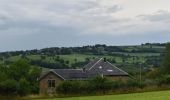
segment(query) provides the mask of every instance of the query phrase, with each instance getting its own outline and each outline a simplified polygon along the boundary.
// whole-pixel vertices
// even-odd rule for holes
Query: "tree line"
[[[148,46],[146,45],[157,46],[165,46],[165,44],[142,44],[141,46],[143,47],[135,46],[110,46],[98,44],[97,44],[93,46],[88,45],[90,46],[74,47],[60,47],[62,48],[56,47],[46,48],[38,50],[36,49],[32,50],[20,51],[4,52],[1,52],[0,55],[0,59],[7,58],[11,56],[26,55],[44,55],[48,56],[61,55],[66,55],[75,53],[80,54],[85,54],[102,55],[111,55],[113,54],[114,56],[114,52],[118,52],[135,53],[164,53],[164,49],[147,48],[144,48],[145,45]],[[132,47],[135,49],[129,50],[128,50],[128,47]]]

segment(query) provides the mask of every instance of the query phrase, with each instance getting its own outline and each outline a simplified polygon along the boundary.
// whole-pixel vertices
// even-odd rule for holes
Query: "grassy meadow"
[[[122,64],[126,64],[126,67],[122,66],[118,66],[121,68],[126,71],[130,73],[134,73],[138,72],[138,66],[134,65],[134,63],[145,63],[147,61],[147,57],[153,57],[151,56],[158,57],[160,56],[160,53],[127,53],[119,52],[115,52],[115,54],[129,55],[130,56],[125,59],[127,61],[123,62],[123,57],[121,56],[105,55],[101,55],[85,54],[73,54],[61,55],[49,56],[45,56],[45,59],[42,59],[41,56],[43,56],[38,54],[34,55],[27,55],[26,57],[32,60],[38,60],[43,61],[49,63],[56,63],[56,60],[55,60],[58,56],[61,60],[62,58],[66,63],[66,61],[70,62],[67,64],[65,64],[71,68],[72,68],[72,65],[79,62],[85,62],[86,60],[86,58],[88,58],[92,59],[98,57],[104,57],[108,59],[114,59],[118,65]],[[3,60],[6,61],[14,62],[16,61],[20,59],[21,59],[23,58],[20,55],[16,56],[11,56],[8,58]],[[0,64],[3,64],[3,62],[4,61],[0,60]],[[49,68],[44,68],[42,69],[46,71]],[[77,66],[77,68],[79,67],[81,66]],[[85,65],[80,65],[83,66]]]
[[[31,99],[34,100],[170,100],[170,91],[159,91],[157,92],[150,92],[140,93],[126,94],[114,95],[98,96],[92,96],[78,97],[62,98],[57,98],[41,99]]]
[[[87,59],[85,58],[101,57],[112,58],[110,59],[114,58],[117,63],[124,63],[121,61],[123,61],[122,57],[116,56],[112,56],[106,55],[102,56],[83,54],[72,54],[68,55],[58,55],[58,56],[66,61],[69,61],[71,65],[72,64],[75,63],[75,59],[77,59],[77,62],[83,62]],[[145,56],[146,57],[153,56],[160,56],[160,53],[116,53],[119,54],[134,56],[138,57],[138,59],[135,59],[134,62],[145,62],[146,60]],[[28,55],[27,57],[30,59],[35,60],[39,60],[41,59],[41,55]],[[7,59],[4,60],[12,61],[16,61],[22,58],[19,56],[12,56]],[[45,60],[45,61],[53,63],[53,62],[57,62],[51,57],[48,57],[48,55]],[[133,59],[132,58],[128,58],[127,61],[127,62],[132,63],[133,61]],[[0,61],[1,64],[3,62],[1,61]]]

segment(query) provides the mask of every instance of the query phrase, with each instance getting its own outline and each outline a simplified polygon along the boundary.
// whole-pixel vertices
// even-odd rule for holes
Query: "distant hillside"
[[[82,67],[89,62],[89,60],[95,59],[97,57],[104,57],[112,63],[113,63],[130,73],[134,74],[138,72],[138,68],[141,63],[143,64],[145,71],[150,70],[155,67],[159,67],[161,63],[164,56],[165,48],[165,42],[164,44],[156,43],[146,43],[146,44],[131,46],[109,46],[105,45],[97,44],[93,46],[73,47],[60,47],[62,48],[56,47],[46,48],[38,50],[36,49],[32,50],[20,51],[4,52],[0,53],[0,64],[5,64],[7,65],[17,60],[22,59],[27,59],[30,63],[32,65],[36,65],[45,68],[54,68],[52,69],[59,68],[80,68]]]
[[[86,54],[103,55],[109,55],[115,52],[119,52],[134,53],[163,53],[166,43],[161,44],[159,43],[145,43],[147,44],[143,44],[134,46],[109,46],[105,45],[97,44],[93,46],[88,45],[90,46],[74,47],[60,47],[62,48],[56,47],[46,48],[38,50],[36,49],[32,50],[20,51],[2,52],[0,54],[1,58],[3,56],[15,56],[19,55],[34,54],[51,55],[61,55],[77,53],[82,54]]]

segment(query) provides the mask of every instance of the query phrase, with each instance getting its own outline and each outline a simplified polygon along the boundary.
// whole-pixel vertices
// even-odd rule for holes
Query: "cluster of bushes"
[[[72,68],[82,68],[84,64],[85,65],[89,62],[85,61],[83,62],[76,62],[71,65]]]
[[[143,88],[145,85],[141,83],[138,82],[138,81],[130,79],[130,80],[126,82],[120,81],[113,81],[106,78],[98,77],[97,77],[84,81],[65,81],[60,84],[59,85],[56,90],[58,92],[56,93],[68,95],[73,94],[88,94],[101,93],[105,94],[105,93],[118,90],[122,89],[123,90],[130,90],[128,89],[134,90],[136,88]]]
[[[57,61],[53,63],[47,62],[48,61],[36,60],[31,60],[30,63],[32,65],[40,66],[45,68],[56,69],[61,69],[65,68],[65,69],[69,68],[65,63],[61,63]]]
[[[19,60],[8,66],[2,65],[0,65],[0,94],[3,95],[22,95],[20,96],[26,95],[30,93],[31,94],[35,94],[39,93],[39,88],[37,79],[40,75],[41,71],[41,68],[37,67],[30,66],[28,62],[25,60]]]
[[[156,79],[158,87],[159,86],[170,84],[170,75],[162,75],[162,76]]]
[[[78,95],[101,94],[119,92],[117,93],[121,92],[125,93],[138,91],[139,90],[144,91],[148,91],[147,88],[148,87],[149,87],[149,91],[156,90],[161,90],[162,88],[162,86],[168,86],[170,83],[170,75],[165,75],[153,80],[148,80],[141,82],[139,80],[129,79],[129,80],[125,82],[118,80],[120,81],[116,81],[110,80],[106,78],[97,77],[84,81],[65,81],[59,84],[59,85],[56,90],[56,91],[58,94],[69,95]]]

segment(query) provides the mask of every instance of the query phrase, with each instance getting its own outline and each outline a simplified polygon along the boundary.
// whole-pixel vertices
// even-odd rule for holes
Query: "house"
[[[45,74],[41,76],[39,80],[40,84],[40,93],[54,93],[57,85],[61,82],[67,80],[86,80],[92,77],[100,76],[102,77],[106,77],[115,80],[124,80],[128,79],[128,73],[120,69],[114,65],[102,58],[98,58],[92,61],[91,61],[81,69],[53,69],[49,71]]]

